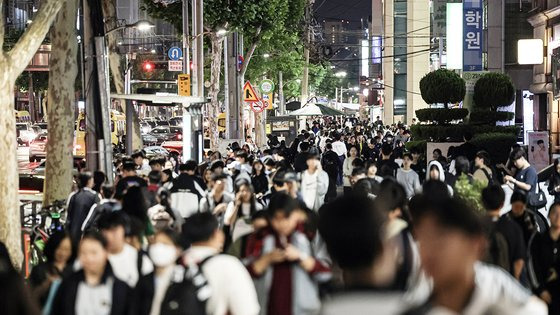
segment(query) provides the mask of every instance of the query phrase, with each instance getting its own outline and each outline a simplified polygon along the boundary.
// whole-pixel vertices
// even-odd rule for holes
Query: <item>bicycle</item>
[[[24,246],[24,269],[26,277],[29,276],[31,268],[46,261],[46,258],[43,253],[45,245],[51,235],[58,231],[62,231],[64,227],[61,221],[62,214],[67,210],[65,208],[66,204],[64,200],[57,200],[50,205],[42,207],[38,213],[32,213],[23,217],[22,227]]]

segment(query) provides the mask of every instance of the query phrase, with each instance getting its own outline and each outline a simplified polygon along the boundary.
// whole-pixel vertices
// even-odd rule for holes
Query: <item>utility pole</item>
[[[203,0],[192,0],[192,8],[194,20],[193,21],[193,34],[195,37],[193,44],[193,74],[192,79],[194,96],[204,97],[204,77],[203,36]]]
[[[279,70],[278,92],[279,102],[279,108],[280,116],[286,115],[285,114],[286,110],[284,94],[283,87],[283,72]]]
[[[227,72],[226,78],[228,89],[228,101],[226,110],[227,122],[226,126],[227,136],[228,139],[239,139],[241,126],[240,119],[240,104],[239,102],[241,95],[238,76],[238,38],[239,36],[237,32],[228,34],[225,45],[224,50],[227,54],[226,59],[225,57]]]
[[[183,30],[183,35],[182,39],[183,43],[183,56],[184,54],[183,63],[183,73],[190,74],[190,66],[189,33],[190,35],[189,28],[189,19],[188,2],[187,0],[183,0],[182,3]]]

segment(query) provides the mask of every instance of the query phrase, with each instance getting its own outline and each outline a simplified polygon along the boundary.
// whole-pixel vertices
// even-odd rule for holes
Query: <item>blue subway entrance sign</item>
[[[483,69],[482,59],[483,37],[483,21],[482,0],[464,0],[463,5],[463,71],[482,71]]]
[[[168,50],[168,54],[169,60],[173,60],[175,61],[180,59],[183,57],[183,53],[180,47],[172,47]]]

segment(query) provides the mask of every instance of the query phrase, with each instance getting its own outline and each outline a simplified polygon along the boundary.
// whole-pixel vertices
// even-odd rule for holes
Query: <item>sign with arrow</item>
[[[168,56],[170,60],[175,61],[176,61],[183,57],[183,53],[180,47],[171,47],[168,51]]]
[[[243,100],[250,103],[259,102],[259,99],[253,87],[249,81],[247,81],[244,86],[243,91]]]

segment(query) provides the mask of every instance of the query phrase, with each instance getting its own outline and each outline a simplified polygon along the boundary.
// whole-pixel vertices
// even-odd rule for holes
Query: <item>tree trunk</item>
[[[217,119],[219,115],[219,105],[218,96],[220,89],[220,83],[221,67],[223,51],[223,38],[219,37],[214,33],[211,34],[211,49],[212,53],[211,66],[211,72],[210,87],[208,93],[210,100],[209,113],[208,113],[210,141],[210,146],[211,150],[218,150],[218,143],[219,135],[217,123]]]
[[[124,73],[121,58],[118,52],[118,32],[112,32],[107,35],[107,43],[109,54],[109,65],[115,87],[116,94],[124,94],[125,90]],[[106,31],[109,31],[118,27],[117,23],[116,0],[102,0],[103,14],[106,21]],[[133,112],[133,136],[132,141],[133,151],[142,149],[143,148],[139,119],[138,114],[135,109]],[[121,111],[126,114],[126,104],[125,100],[119,100]]]
[[[65,200],[72,189],[73,151],[75,99],[74,83],[76,79],[78,70],[77,65],[77,42],[74,27],[76,22],[77,0],[66,0],[53,25],[51,33],[52,50],[50,60],[49,92],[48,97],[48,116],[50,120],[48,127],[47,156],[44,187],[43,204],[48,205],[57,200]]]
[[[259,149],[263,147],[266,142],[265,137],[266,139],[264,125],[265,127],[264,116],[264,111],[260,113],[254,113],[255,123],[255,143],[256,145]]]
[[[14,106],[14,87],[16,79],[25,69],[41,44],[64,1],[56,0],[44,0],[34,18],[32,23],[11,50],[0,54],[0,66],[2,70],[0,76],[0,122],[0,170],[0,194],[0,241],[5,244],[10,254],[13,263],[16,268],[21,268],[23,259],[21,241],[21,227],[18,194],[18,170],[15,119],[13,114]],[[0,2],[0,44],[3,44],[4,33],[3,16],[3,7]]]

